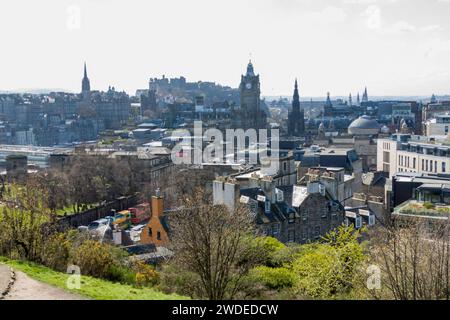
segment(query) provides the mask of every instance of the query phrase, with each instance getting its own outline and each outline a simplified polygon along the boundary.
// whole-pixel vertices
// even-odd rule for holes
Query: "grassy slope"
[[[135,288],[129,285],[124,285],[103,280],[87,276],[82,276],[81,281],[81,290],[69,290],[66,286],[66,282],[69,275],[64,273],[54,271],[48,268],[34,263],[7,259],[0,256],[0,262],[8,265],[15,269],[23,272],[33,279],[61,288],[67,291],[81,295],[92,299],[103,300],[179,300],[188,298],[176,295],[168,295],[151,288]]]

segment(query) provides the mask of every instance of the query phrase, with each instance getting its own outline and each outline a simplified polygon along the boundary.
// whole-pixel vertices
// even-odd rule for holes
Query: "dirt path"
[[[3,297],[3,294],[7,293],[8,290],[10,286],[11,280],[11,272],[9,267],[5,265],[0,264],[0,299],[4,298]]]
[[[32,279],[25,274],[19,271],[15,270],[16,279],[10,291],[5,298],[5,300],[81,300],[86,298],[70,293],[63,290],[38,281]]]

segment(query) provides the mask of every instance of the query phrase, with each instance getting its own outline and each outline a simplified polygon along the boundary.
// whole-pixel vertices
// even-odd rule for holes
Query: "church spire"
[[[349,97],[349,106],[352,106],[352,95],[350,92]]]
[[[331,100],[330,97],[330,92],[327,92],[326,106],[332,106]]]
[[[82,94],[84,98],[87,98],[89,96],[90,92],[90,81],[87,75],[87,70],[86,61],[84,64],[84,76],[82,80]]]
[[[86,62],[84,62],[84,78],[88,78],[87,73],[87,69]]]
[[[292,109],[294,113],[298,113],[300,110],[300,104],[298,88],[298,84],[297,79],[295,81],[294,92],[293,96]]]
[[[300,136],[304,134],[305,128],[304,111],[300,109],[300,101],[299,97],[298,82],[296,78],[295,80],[294,91],[293,95],[292,106],[292,110],[288,114],[288,134],[291,136]]]
[[[366,86],[363,94],[362,101],[363,102],[368,102],[368,97],[367,88]]]

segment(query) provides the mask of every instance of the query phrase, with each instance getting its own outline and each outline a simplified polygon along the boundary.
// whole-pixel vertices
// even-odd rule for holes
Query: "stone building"
[[[15,180],[22,180],[26,178],[28,171],[28,157],[25,155],[15,154],[11,154],[13,155],[8,155],[6,158],[6,172],[8,179]]]
[[[237,180],[239,176],[233,177],[219,177],[213,183],[213,194],[214,204],[224,204],[233,211],[237,203],[247,204],[254,216],[257,226],[265,234],[276,238],[285,243],[293,242],[302,243],[317,241],[324,235],[344,222],[345,214],[343,203],[353,196],[352,184],[353,178],[344,174],[344,168],[325,168],[319,167],[310,169],[301,184],[278,185],[272,176],[268,176],[257,179],[253,179],[251,185],[247,181]]]
[[[239,87],[240,95],[240,108],[234,110],[233,121],[233,127],[238,128],[247,129],[252,128],[257,130],[266,128],[267,124],[267,113],[262,109],[260,97],[260,80],[259,75],[256,75],[254,71],[253,65],[250,60],[248,65],[246,74],[241,76],[241,82]]]

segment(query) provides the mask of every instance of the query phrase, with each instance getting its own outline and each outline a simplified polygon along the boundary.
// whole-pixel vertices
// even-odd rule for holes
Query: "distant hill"
[[[25,89],[27,88],[23,89],[4,90],[0,90],[0,94],[7,94],[16,93],[23,94],[21,93],[40,94],[46,94],[52,92],[62,92],[73,93],[72,91],[64,89],[59,88],[55,88],[29,89]]]

